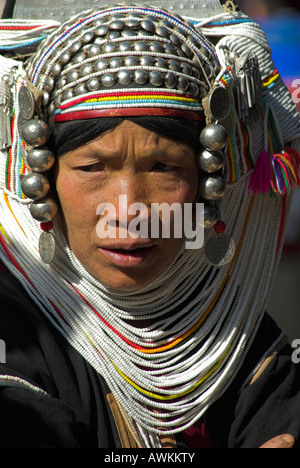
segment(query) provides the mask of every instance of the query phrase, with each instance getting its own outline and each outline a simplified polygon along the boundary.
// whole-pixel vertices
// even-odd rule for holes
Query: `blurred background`
[[[242,10],[260,25],[266,34],[273,52],[273,59],[278,70],[289,89],[300,113],[300,0],[236,0]],[[295,192],[282,259],[269,305],[269,313],[275,318],[277,322],[288,334],[291,340],[300,338],[300,189]]]
[[[266,34],[273,52],[273,58],[276,66],[289,89],[300,113],[300,0],[236,0],[241,9],[260,25]],[[294,197],[282,259],[272,294],[268,311],[288,334],[291,340],[300,339],[300,190],[296,190]],[[6,0],[0,0],[0,14],[3,9]],[[37,4],[42,0],[33,0]],[[13,0],[7,0],[13,4]]]

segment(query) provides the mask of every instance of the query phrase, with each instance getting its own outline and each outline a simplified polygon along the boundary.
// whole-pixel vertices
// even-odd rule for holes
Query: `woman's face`
[[[133,291],[144,287],[158,277],[179,252],[184,240],[183,236],[177,238],[175,225],[171,218],[170,236],[153,234],[151,212],[154,203],[171,205],[175,203],[182,208],[185,203],[193,203],[197,195],[198,173],[194,151],[188,146],[173,141],[125,120],[119,126],[87,144],[62,156],[57,162],[55,174],[57,191],[61,205],[62,217],[70,247],[83,266],[102,283],[110,288]],[[135,203],[141,203],[142,211],[137,211]],[[104,211],[103,204],[109,204]],[[163,215],[160,210],[160,223]]]

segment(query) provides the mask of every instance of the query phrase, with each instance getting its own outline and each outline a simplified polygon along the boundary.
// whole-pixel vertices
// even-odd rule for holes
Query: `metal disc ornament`
[[[211,94],[209,99],[209,103],[210,111],[215,120],[220,121],[218,120],[222,120],[226,118],[229,112],[230,104],[229,95],[227,91],[223,88],[221,87],[217,87],[219,88],[215,88]]]
[[[230,262],[233,258],[235,254],[235,244],[232,238],[228,235],[223,233],[222,234],[216,233],[210,236],[206,242],[204,246],[204,252],[209,263],[215,266],[223,266]]]
[[[26,86],[22,86],[19,92],[18,99],[20,111],[25,120],[30,120],[34,116],[35,106],[35,100],[33,94],[30,89]]]
[[[39,250],[40,256],[42,260],[45,264],[49,264],[53,261],[55,254],[55,240],[53,234],[48,231],[43,231],[40,236],[39,241]]]

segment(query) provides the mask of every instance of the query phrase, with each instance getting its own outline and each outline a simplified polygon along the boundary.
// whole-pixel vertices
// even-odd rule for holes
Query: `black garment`
[[[6,342],[6,363],[0,364],[0,447],[47,448],[121,448],[117,430],[106,396],[107,390],[103,381],[85,360],[69,344],[31,300],[17,280],[6,270],[0,273],[0,338]],[[254,449],[274,436],[290,432],[296,439],[296,447],[300,444],[300,368],[292,363],[290,346],[285,346],[258,379],[240,393],[242,385],[274,341],[279,336],[280,331],[271,319],[266,316],[238,376],[222,397],[209,408],[204,417],[206,427],[215,447],[230,448],[249,447]],[[23,379],[20,385],[16,386],[16,380],[8,384],[7,375]],[[45,391],[47,396],[27,386],[24,381]]]

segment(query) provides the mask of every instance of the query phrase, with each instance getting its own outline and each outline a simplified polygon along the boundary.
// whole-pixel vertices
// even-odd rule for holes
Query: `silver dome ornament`
[[[205,172],[212,173],[219,171],[223,166],[225,161],[225,157],[223,152],[221,150],[213,151],[209,151],[205,149],[204,148],[197,156],[197,160],[198,166],[201,170]]]
[[[58,211],[58,207],[56,202],[51,198],[50,197],[48,198],[44,198],[40,200],[37,200],[31,203],[30,210],[30,212],[33,218],[38,221],[42,223],[45,223],[50,221],[53,220],[56,215]]]
[[[96,78],[91,78],[87,83],[87,87],[90,92],[97,91],[100,87],[100,83],[98,79]]]
[[[204,203],[203,204],[203,227],[207,229],[208,229],[214,226],[218,221],[218,212],[215,206],[214,206],[210,203],[206,202]]]
[[[226,129],[222,126],[218,124],[211,124],[203,129],[200,135],[200,142],[204,148],[213,151],[220,150],[224,148],[228,140],[228,134]]]
[[[221,176],[217,175],[201,175],[199,182],[198,188],[198,192],[199,196],[206,200],[214,201],[219,200],[223,196],[225,189],[225,184],[224,180]]]
[[[27,155],[27,164],[33,171],[38,172],[45,172],[49,170],[53,166],[55,162],[55,155],[46,147],[37,147],[39,148],[34,148],[29,151]]]
[[[41,259],[45,264],[49,264],[53,262],[55,255],[56,248],[55,239],[52,233],[46,230],[41,233],[39,240],[39,252]]]
[[[204,253],[209,263],[215,266],[223,266],[231,262],[235,255],[236,250],[234,240],[229,235],[225,233],[226,226],[224,222],[219,220],[214,226],[214,233],[209,237],[205,243],[204,248]]]
[[[36,147],[44,145],[48,140],[50,136],[50,130],[48,126],[44,121],[37,119],[27,120],[22,122],[21,127],[21,131],[22,139],[30,146]]]
[[[134,73],[134,81],[138,84],[143,85],[143,84],[147,83],[149,77],[147,72],[143,70],[135,70]]]
[[[108,74],[110,73],[101,76],[101,82],[103,86],[108,88],[114,86],[116,79],[114,74]]]
[[[118,82],[122,85],[125,86],[129,85],[132,82],[133,78],[132,72],[128,70],[121,70],[117,75]]]
[[[151,71],[149,75],[149,80],[151,84],[158,87],[162,85],[164,81],[163,75],[158,71]]]
[[[28,198],[34,200],[38,200],[44,198],[50,190],[50,184],[47,178],[42,174],[33,172],[24,176],[21,182],[21,188],[24,195]]]

